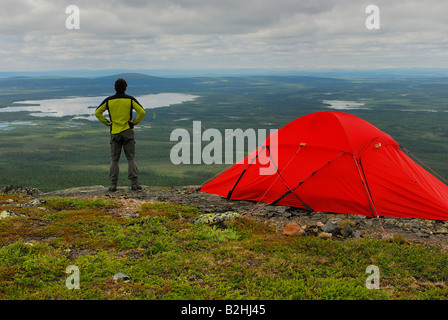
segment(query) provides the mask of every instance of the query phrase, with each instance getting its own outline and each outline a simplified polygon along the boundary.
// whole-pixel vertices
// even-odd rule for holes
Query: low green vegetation
[[[0,298],[5,299],[163,299],[167,300],[200,299],[422,299],[448,299],[448,253],[440,248],[413,244],[399,239],[348,239],[343,241],[323,239],[313,236],[288,237],[278,233],[271,227],[246,218],[240,218],[215,226],[192,224],[191,220],[201,214],[198,208],[169,203],[150,202],[142,204],[137,215],[125,216],[119,214],[122,205],[112,200],[96,199],[51,198],[39,207],[14,207],[14,212],[22,215],[0,219]],[[365,284],[369,275],[365,269],[371,265],[377,265],[380,271],[380,289],[368,289]],[[26,196],[12,195],[0,195],[0,210],[11,210],[11,203],[24,203],[30,200]],[[70,275],[66,270],[70,265],[79,268],[80,289],[68,289],[65,284]],[[131,278],[130,282],[116,281],[112,277],[121,271]]]

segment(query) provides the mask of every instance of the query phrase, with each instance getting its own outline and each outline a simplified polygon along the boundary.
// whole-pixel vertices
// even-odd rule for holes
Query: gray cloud
[[[205,68],[252,68],[275,67],[290,69],[308,69],[338,67],[350,68],[385,67],[447,67],[448,26],[445,15],[448,10],[448,2],[439,0],[373,1],[380,8],[381,30],[369,30],[365,29],[366,7],[372,2],[355,0],[213,0],[180,0],[158,1],[123,0],[73,1],[47,0],[20,0],[14,1],[0,0],[0,46],[1,71],[52,70],[117,68],[128,69],[174,68],[184,69]],[[81,9],[81,30],[66,30],[65,25],[66,15],[65,8],[74,3]]]

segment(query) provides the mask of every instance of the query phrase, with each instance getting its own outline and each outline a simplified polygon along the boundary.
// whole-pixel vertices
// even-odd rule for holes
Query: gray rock
[[[329,219],[321,228],[322,231],[328,233],[334,233],[337,229],[337,225],[332,222]]]
[[[45,203],[45,201],[43,200],[37,199],[33,199],[35,200],[32,200],[26,203],[23,204],[19,204],[16,206],[21,207],[36,207],[40,205]]]
[[[217,223],[234,219],[240,217],[240,214],[236,212],[226,212],[224,213],[203,214],[192,220],[191,222],[195,224],[208,224]]]
[[[40,193],[40,192],[38,189],[21,186],[13,185],[9,185],[0,189],[0,193],[9,194],[24,194],[34,196]]]
[[[358,239],[362,237],[361,232],[357,230],[354,230],[353,233],[354,238]]]
[[[138,218],[140,216],[139,213],[129,213],[131,214],[127,214],[122,217],[130,219],[134,218]]]
[[[286,211],[281,215],[286,218],[290,218],[292,215],[292,213],[288,211]]]
[[[122,281],[127,282],[131,281],[131,278],[127,275],[123,273],[118,273],[113,276],[113,280],[118,281]]]
[[[7,210],[0,212],[0,220],[4,218],[11,217],[24,216],[23,214],[15,213],[11,211]]]
[[[283,206],[279,206],[275,208],[275,211],[278,213],[283,214],[287,211],[288,207]]]
[[[353,229],[348,223],[344,228],[340,229],[342,230],[340,231],[342,236],[346,238],[351,236],[353,233]]]

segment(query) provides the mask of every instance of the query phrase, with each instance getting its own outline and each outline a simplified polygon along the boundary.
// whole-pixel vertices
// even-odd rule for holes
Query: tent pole
[[[371,196],[371,194],[368,187],[364,172],[361,164],[361,170],[358,164],[358,162],[354,155],[352,154],[354,162],[355,162],[361,180],[364,187],[365,192],[368,199],[370,209],[373,217],[377,217],[378,219],[378,214],[377,212]],[[362,170],[362,174],[361,172]]]
[[[323,165],[316,170],[314,171],[307,177],[303,180],[301,181],[292,188],[287,188],[290,190],[289,191],[285,193],[273,202],[272,204],[275,204],[289,194],[292,193],[297,196],[294,192],[294,190],[296,190],[298,188],[305,182],[309,179],[316,173],[323,168],[331,163],[335,160],[344,155],[346,153],[345,151],[340,154]]]
[[[277,173],[280,177],[283,183],[287,188],[290,191],[286,193],[292,192],[291,193],[305,206],[305,208],[311,212],[314,212],[314,210],[301,199],[288,185],[285,181],[278,169],[271,155],[271,153],[269,147],[266,148],[269,150],[269,155]],[[279,201],[282,197],[281,198],[274,201],[273,203]],[[300,148],[303,146],[300,146],[299,149],[300,151]],[[291,157],[290,161],[292,159]],[[297,155],[297,152],[296,153]],[[288,163],[289,165],[289,162]],[[286,169],[286,166],[285,167]]]
[[[244,174],[252,163],[258,158],[260,152],[261,153],[266,147],[267,146],[263,146],[259,152],[257,152],[256,156],[253,158],[251,162],[247,164],[247,165],[238,178],[235,184],[232,189],[228,192],[226,199],[230,200],[232,194],[234,190]]]

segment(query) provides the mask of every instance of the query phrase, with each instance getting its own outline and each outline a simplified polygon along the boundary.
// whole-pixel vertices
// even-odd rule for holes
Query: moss
[[[439,248],[422,246],[394,239],[348,239],[344,241],[326,241],[313,236],[285,237],[277,233],[273,227],[242,217],[227,221],[221,227],[190,223],[202,213],[195,207],[155,202],[142,205],[139,216],[125,218],[115,214],[118,204],[102,199],[53,198],[47,200],[47,211],[36,208],[20,208],[26,216],[0,220],[0,293],[3,299],[286,299],[444,299],[448,296],[448,254]],[[366,269],[371,264],[378,266],[380,273],[380,290],[370,290],[365,287]],[[81,290],[69,290],[64,285],[69,275],[64,271],[70,264],[79,267]],[[111,278],[120,271],[130,276],[133,281],[118,284]],[[8,204],[0,204],[1,211]]]

